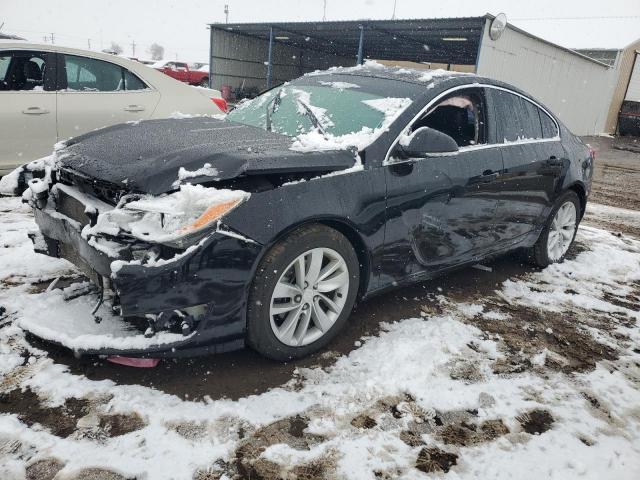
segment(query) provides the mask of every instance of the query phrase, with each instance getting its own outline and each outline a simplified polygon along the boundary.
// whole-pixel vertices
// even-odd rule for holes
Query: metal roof
[[[383,60],[401,60],[419,62],[462,64],[471,65],[475,64],[485,22],[487,16],[476,17],[397,20],[371,20],[308,22],[291,22],[210,24],[211,28],[268,41],[272,27],[275,42],[299,48],[320,51],[339,56],[355,57],[359,44],[361,27],[364,32],[364,57]]]

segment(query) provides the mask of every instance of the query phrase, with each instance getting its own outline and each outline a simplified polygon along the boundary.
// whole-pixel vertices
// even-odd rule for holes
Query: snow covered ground
[[[238,399],[190,401],[144,386],[91,380],[54,361],[47,352],[28,343],[19,325],[37,314],[50,319],[84,314],[94,303],[90,296],[65,303],[59,288],[46,289],[52,279],[62,276],[64,285],[84,280],[66,262],[34,254],[25,233],[34,227],[29,211],[15,199],[0,199],[0,479],[137,478],[141,479],[296,478],[392,479],[446,478],[455,479],[640,479],[640,240],[587,226],[581,227],[569,261],[511,278],[490,295],[435,295],[421,307],[422,315],[385,324],[378,335],[364,338],[356,349],[324,368],[296,368],[289,382],[267,392]],[[631,213],[590,207],[591,216],[616,214],[622,223]]]

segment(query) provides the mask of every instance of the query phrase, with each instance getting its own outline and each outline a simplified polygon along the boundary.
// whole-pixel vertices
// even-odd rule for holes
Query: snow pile
[[[185,167],[180,167],[178,174],[178,183],[188,179],[195,178],[203,176],[212,177],[217,177],[219,173],[216,168],[212,167],[210,163],[205,163],[202,167],[196,170],[191,171],[184,168]]]
[[[384,117],[381,123],[377,128],[363,127],[360,131],[338,136],[330,134],[324,134],[316,130],[309,131],[296,137],[291,147],[291,150],[303,152],[330,150],[341,150],[354,147],[360,151],[375,141],[412,103],[411,99],[407,98],[380,98],[382,99],[367,100],[363,101],[367,106],[384,113]]]
[[[61,272],[68,273],[71,265],[63,260],[44,257],[33,252],[33,246],[27,237],[28,232],[37,229],[30,208],[26,205],[21,203],[21,198],[0,198],[0,216],[3,220],[0,224],[0,244],[5,248],[0,248],[0,287],[15,282],[36,282],[40,280],[53,277]],[[4,306],[1,300],[0,306]]]
[[[469,73],[455,72],[442,69],[437,69],[431,70],[426,71],[418,77],[418,80],[422,82],[430,82],[436,78],[439,77],[455,75],[470,75]]]
[[[64,149],[67,145],[63,142],[59,142],[54,145],[54,149],[51,155],[37,159],[17,168],[8,174],[0,178],[0,195],[4,195],[11,196],[15,195],[18,189],[21,176],[24,176],[27,180],[36,174],[48,185],[51,181],[51,173],[57,169],[58,162],[64,157]]]
[[[610,296],[633,295],[634,285],[640,282],[640,243],[634,242],[623,250],[618,242],[602,240],[602,230],[582,226],[580,230],[581,236],[590,244],[590,250],[580,254],[579,261],[569,261],[559,264],[553,264],[534,276],[535,282],[515,280],[507,280],[500,295],[510,302],[561,312],[566,311],[567,307],[574,307],[609,313],[620,312],[640,322],[640,311],[608,301]]]
[[[19,167],[9,173],[0,178],[0,195],[13,196],[19,187],[19,181],[20,175],[23,171],[23,167]]]
[[[622,227],[629,232],[635,232],[636,236],[640,234],[640,211],[607,206],[598,204],[588,203],[586,213],[586,221],[593,221],[598,225],[609,226],[618,231]]]
[[[107,348],[121,350],[143,349],[165,344],[178,343],[188,339],[181,334],[160,332],[149,338],[144,337],[139,330],[111,312],[109,301],[103,304],[96,313],[101,319],[100,323],[95,322],[91,313],[96,303],[94,296],[85,295],[65,302],[65,290],[54,290],[16,299],[7,305],[13,309],[21,312],[21,316],[16,320],[16,325],[40,337],[74,350],[97,350]]]
[[[175,119],[188,119],[196,117],[197,115],[185,113],[179,111],[175,111],[170,114],[168,118]]]
[[[346,74],[356,74],[368,71],[384,71],[388,74],[406,78],[413,81],[428,82],[434,80],[438,77],[467,75],[473,75],[473,73],[461,72],[441,69],[427,70],[420,68],[408,68],[393,66],[388,66],[374,60],[365,60],[363,64],[349,67],[334,66],[326,70],[318,70],[304,74],[307,76],[318,76],[341,73]],[[323,84],[334,83],[332,82],[319,82]]]

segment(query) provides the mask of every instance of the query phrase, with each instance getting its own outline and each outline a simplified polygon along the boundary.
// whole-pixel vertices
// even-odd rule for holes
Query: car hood
[[[328,172],[345,169],[354,166],[354,152],[346,150],[332,151],[302,152],[291,150],[293,139],[287,136],[234,122],[210,118],[196,118],[153,120],[116,125],[82,135],[68,141],[63,149],[57,152],[61,167],[91,178],[122,186],[128,190],[156,194],[160,194],[176,189],[180,176],[192,183],[231,179],[247,175]]]

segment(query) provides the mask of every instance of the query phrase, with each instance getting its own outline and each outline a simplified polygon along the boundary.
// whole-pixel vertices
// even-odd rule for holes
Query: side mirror
[[[457,144],[453,138],[437,130],[427,127],[421,127],[414,132],[410,136],[402,138],[399,143],[400,150],[405,158],[426,158],[430,156],[436,156],[440,154],[456,153],[459,149]]]

